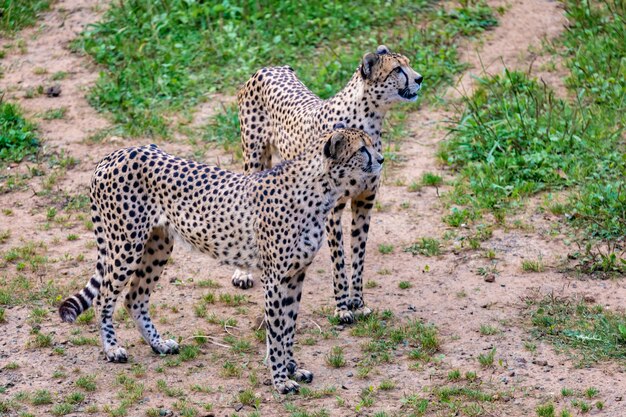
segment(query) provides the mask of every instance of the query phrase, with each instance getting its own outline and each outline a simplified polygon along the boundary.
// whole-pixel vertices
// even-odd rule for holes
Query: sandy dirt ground
[[[13,398],[17,393],[48,389],[56,402],[78,389],[73,384],[81,375],[96,375],[97,388],[70,415],[86,415],[90,405],[99,406],[93,415],[106,415],[106,405],[115,408],[120,402],[119,373],[135,374],[145,388],[142,397],[128,408],[128,416],[143,416],[150,407],[177,411],[176,399],[158,389],[157,379],[185,391],[188,404],[197,407],[201,416],[249,415],[255,409],[240,403],[237,394],[250,386],[260,400],[259,413],[264,416],[289,415],[284,405],[291,403],[312,413],[324,407],[333,416],[373,415],[377,410],[404,416],[408,411],[401,399],[415,393],[427,399],[433,388],[446,385],[449,370],[476,371],[485,391],[507,393],[502,400],[482,405],[484,416],[532,416],[537,406],[549,401],[576,412],[559,393],[565,387],[580,391],[596,386],[605,409],[589,411],[589,415],[626,416],[626,379],[623,365],[607,362],[580,369],[570,355],[556,351],[550,344],[532,339],[525,298],[545,294],[591,297],[608,309],[622,310],[626,284],[619,280],[599,281],[560,271],[572,249],[555,226],[556,218],[536,210],[540,198],[515,216],[524,227],[499,228],[477,251],[462,247],[463,228],[438,257],[427,257],[403,252],[403,248],[422,237],[442,237],[450,228],[440,220],[446,211],[439,197],[447,188],[426,187],[411,193],[406,185],[430,171],[449,179],[453,174],[437,163],[436,148],[445,137],[445,123],[453,117],[454,109],[421,105],[409,118],[410,135],[400,146],[401,161],[387,167],[371,227],[364,281],[375,281],[379,286],[365,289],[366,304],[376,310],[390,309],[400,320],[419,319],[437,326],[442,343],[436,359],[415,369],[401,349],[391,363],[376,366],[366,378],[356,377],[363,339],[351,335],[349,326],[332,326],[325,317],[334,306],[328,248],[324,247],[309,270],[299,319],[298,340],[315,335],[315,345],[298,343],[297,354],[301,366],[314,372],[313,390],[336,386],[335,393],[319,398],[308,396],[281,397],[263,383],[270,375],[262,362],[266,346],[254,339],[254,328],[262,307],[262,291],[257,287],[245,292],[250,299],[239,309],[219,303],[209,307],[219,317],[234,317],[238,324],[231,329],[196,316],[193,307],[208,290],[196,284],[209,278],[223,284],[215,293],[243,293],[230,287],[231,270],[200,254],[176,248],[165,272],[165,282],[152,298],[160,331],[186,340],[198,332],[219,341],[230,334],[252,341],[253,351],[242,356],[214,343],[203,344],[197,358],[176,366],[151,352],[128,321],[118,321],[118,336],[131,355],[129,364],[107,364],[98,346],[72,344],[70,340],[79,336],[98,338],[96,325],[62,324],[53,308],[38,326],[42,333],[53,335],[52,348],[29,347],[33,325],[31,304],[6,308],[6,322],[0,325],[0,386],[6,387],[0,399]],[[74,214],[64,223],[47,220],[48,208],[58,203],[60,195],[88,195],[88,182],[96,161],[117,147],[146,143],[152,139],[108,137],[98,143],[88,138],[111,124],[88,104],[84,95],[97,78],[99,69],[86,57],[70,52],[69,44],[89,24],[98,20],[107,4],[84,0],[57,0],[38,25],[18,34],[26,49],[11,48],[1,62],[5,74],[0,83],[6,99],[18,102],[40,126],[46,152],[76,157],[78,163],[58,178],[49,195],[36,195],[46,187],[45,180],[61,168],[44,168],[45,176],[30,178],[28,189],[0,195],[1,207],[12,211],[0,215],[0,230],[11,230],[11,235],[0,247],[2,252],[30,241],[44,242],[48,262],[36,271],[17,271],[14,263],[0,264],[0,277],[12,278],[22,273],[39,289],[49,280],[64,289],[63,298],[88,281],[96,258],[92,234]],[[501,71],[504,66],[525,70],[530,69],[559,91],[563,91],[561,72],[546,70],[547,57],[536,58],[543,39],[557,37],[566,24],[559,2],[545,0],[490,1],[494,7],[505,6],[498,27],[462,47],[462,58],[471,66],[448,94],[453,102],[459,91],[470,91],[483,66],[490,73]],[[377,393],[373,406],[358,409],[361,391],[386,379],[394,381],[395,389]],[[241,171],[240,164],[217,148],[205,152],[203,160]],[[169,152],[191,157],[196,150],[182,137],[158,144]],[[56,99],[42,96],[26,99],[28,89],[59,84],[63,92]],[[347,366],[332,369],[325,361],[332,346],[343,346]],[[546,265],[545,272],[523,273],[521,261],[540,258]],[[242,364],[243,376],[224,377],[223,364],[227,359]],[[59,120],[42,120],[43,111],[66,106],[66,117]],[[476,357],[496,348],[494,367],[481,368]],[[50,415],[53,406],[24,404],[22,410],[38,415]],[[495,270],[495,282],[487,282],[478,272],[481,267]],[[500,330],[496,335],[483,336],[478,329],[486,323]],[[52,82],[51,75],[60,70],[69,73],[66,79]],[[382,244],[393,244],[393,253],[383,255],[377,248]],[[213,110],[206,104],[197,112],[203,121]],[[10,168],[16,172],[26,172],[28,162]],[[537,343],[534,353],[524,347],[525,342]],[[413,284],[409,289],[399,289],[401,280]],[[495,260],[484,257],[488,249],[495,251]],[[194,384],[207,388],[204,392],[190,390]],[[203,403],[213,403],[211,412],[201,409]],[[3,39],[1,45],[15,44],[17,39]],[[414,67],[427,78],[428,68]],[[54,354],[54,348],[64,348],[64,354]],[[5,368],[15,361],[17,369]]]

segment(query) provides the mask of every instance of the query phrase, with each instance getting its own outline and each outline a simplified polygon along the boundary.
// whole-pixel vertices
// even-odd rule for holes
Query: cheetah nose
[[[380,154],[377,158],[377,162],[382,165],[384,161],[384,157],[381,155]]]
[[[423,80],[423,76],[421,75],[419,75],[415,80],[415,81],[417,84],[421,84]]]

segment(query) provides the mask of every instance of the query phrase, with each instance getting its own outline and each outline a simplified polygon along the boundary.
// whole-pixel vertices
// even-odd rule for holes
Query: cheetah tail
[[[59,308],[59,314],[63,322],[73,323],[79,315],[89,308],[92,304],[93,300],[98,293],[100,288],[101,282],[100,276],[96,274],[90,280],[86,286],[79,292],[63,301],[63,302]]]

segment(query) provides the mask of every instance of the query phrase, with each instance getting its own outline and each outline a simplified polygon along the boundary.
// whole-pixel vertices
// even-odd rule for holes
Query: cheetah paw
[[[237,269],[234,273],[231,281],[233,286],[238,287],[243,289],[247,289],[253,287],[254,283],[251,273]]]
[[[275,383],[275,386],[278,392],[282,394],[295,393],[299,392],[300,387],[299,384],[291,380],[287,380],[279,383]]]
[[[311,383],[313,379],[313,373],[307,370],[301,369],[297,369],[291,376],[292,379],[298,382]]]
[[[336,308],[334,315],[337,319],[338,317],[341,323],[349,324],[354,322],[354,316],[353,312],[348,310],[340,309]]]
[[[365,306],[361,306],[361,307],[354,310],[354,313],[355,317],[365,317],[369,316],[372,312],[373,311],[369,308]]]
[[[175,354],[179,353],[179,346],[177,342],[172,339],[166,340],[160,340],[151,346],[153,351],[158,354]]]
[[[125,363],[128,361],[128,357],[127,353],[125,349],[120,347],[111,347],[113,348],[105,349],[105,353],[107,361],[117,363]]]

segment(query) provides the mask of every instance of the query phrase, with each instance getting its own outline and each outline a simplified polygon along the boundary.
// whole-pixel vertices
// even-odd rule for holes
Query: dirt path
[[[438,326],[442,340],[441,356],[415,370],[404,357],[377,368],[365,379],[358,379],[356,362],[362,355],[362,340],[351,335],[349,328],[331,326],[324,317],[333,305],[328,250],[325,246],[309,270],[299,324],[300,341],[310,334],[317,337],[314,345],[299,344],[298,353],[302,366],[315,372],[314,390],[334,385],[338,390],[325,398],[275,396],[271,387],[258,384],[252,389],[261,398],[260,415],[286,415],[285,402],[311,410],[326,408],[332,416],[372,415],[375,410],[398,410],[402,397],[445,384],[449,370],[476,371],[485,387],[510,394],[511,399],[486,410],[487,416],[534,416],[536,406],[549,400],[561,403],[560,387],[582,390],[591,386],[598,388],[606,410],[591,413],[613,416],[626,416],[626,407],[618,400],[626,388],[623,374],[617,366],[603,365],[578,370],[566,355],[557,354],[550,345],[538,342],[535,353],[524,349],[524,342],[531,340],[522,312],[523,298],[534,293],[584,294],[609,307],[619,308],[623,282],[582,280],[557,272],[558,265],[570,249],[558,237],[550,236],[551,218],[532,209],[520,215],[520,221],[529,227],[495,231],[492,238],[482,243],[482,248],[495,250],[496,260],[485,259],[484,251],[460,248],[463,229],[443,256],[430,258],[403,253],[402,248],[421,237],[441,237],[449,228],[440,220],[445,211],[435,189],[428,186],[413,194],[406,186],[425,172],[435,172],[450,180],[452,174],[438,165],[435,153],[445,135],[444,122],[453,116],[452,110],[423,107],[410,115],[410,136],[401,146],[402,164],[388,170],[379,198],[382,209],[373,215],[364,281],[376,281],[379,287],[365,290],[368,306],[379,309],[388,308],[401,319],[420,319]],[[237,327],[227,331],[252,341],[252,353],[238,356],[217,345],[204,344],[197,359],[177,365],[151,353],[128,322],[121,322],[118,334],[130,351],[132,362],[123,366],[104,363],[98,346],[78,346],[68,341],[77,337],[97,338],[96,325],[62,326],[52,310],[40,325],[43,333],[53,334],[54,346],[65,349],[62,356],[26,347],[32,326],[31,311],[25,307],[8,308],[0,348],[1,363],[18,362],[17,370],[0,370],[0,385],[11,386],[1,398],[46,387],[59,399],[76,390],[73,382],[81,375],[95,374],[98,386],[73,415],[85,415],[89,404],[98,404],[96,416],[107,415],[105,407],[119,404],[124,389],[116,379],[118,373],[136,374],[145,387],[142,399],[128,410],[128,416],[144,415],[147,409],[157,407],[172,409],[177,399],[158,389],[155,380],[164,380],[170,386],[184,389],[190,405],[213,404],[213,411],[201,411],[200,415],[232,415],[240,405],[236,394],[268,377],[262,361],[265,345],[254,341],[252,329],[264,303],[259,288],[248,292],[251,301],[238,310],[218,302],[211,309],[219,318],[236,317]],[[94,144],[85,139],[109,123],[89,106],[84,97],[86,89],[95,82],[98,70],[86,59],[70,52],[67,45],[86,24],[97,21],[104,6],[92,6],[91,0],[58,1],[44,19],[44,27],[23,32],[27,50],[23,55],[11,52],[3,62],[6,71],[0,85],[33,116],[51,108],[68,107],[66,119],[39,122],[48,147],[67,152],[81,161],[54,187],[54,194],[84,194],[95,161],[117,146],[146,142],[143,137],[129,141],[119,138]],[[92,235],[75,216],[65,223],[47,220],[51,197],[34,197],[32,191],[2,195],[2,206],[13,210],[13,216],[0,215],[0,230],[13,230],[2,250],[30,241],[45,241],[50,262],[30,275],[40,288],[50,278],[72,289],[84,284],[93,266]],[[224,325],[210,323],[194,314],[193,306],[208,290],[197,283],[210,278],[223,284],[218,293],[239,293],[228,286],[231,270],[197,254],[177,248],[164,275],[166,284],[154,295],[155,315],[160,331],[187,339],[197,332],[221,339],[228,334]],[[553,37],[562,31],[564,20],[558,3],[545,0],[517,0],[509,3],[498,28],[486,34],[479,54],[489,72],[501,71],[500,55],[508,67],[526,69],[534,58],[528,47],[539,48],[542,36]],[[66,79],[59,81],[63,92],[59,98],[23,98],[27,88],[51,84],[50,76],[58,71],[69,72]],[[383,379],[393,379],[397,388],[377,397],[374,406],[355,413],[363,388],[378,386]],[[460,78],[460,87],[471,89],[471,74],[476,74],[481,62],[473,53],[476,44],[468,44],[462,57],[473,67]],[[345,346],[346,368],[331,369],[324,359],[334,345]],[[545,273],[523,274],[520,260],[540,258],[549,266]],[[243,363],[243,378],[225,377],[223,365],[227,359]],[[481,370],[476,358],[495,347],[497,366]],[[161,144],[166,150],[189,156],[194,150],[182,141]],[[488,283],[476,272],[480,267],[497,269],[496,282]],[[497,335],[484,336],[479,333],[480,324],[489,324],[501,330]],[[379,244],[394,244],[394,253],[385,256],[378,251]],[[17,275],[12,264],[0,271],[11,276]],[[49,411],[50,406],[29,407],[33,412]],[[206,105],[198,113],[200,118],[212,112]],[[405,280],[413,287],[403,290],[397,285]],[[250,414],[254,409],[245,405],[240,415]],[[53,371],[63,372],[66,376],[52,379]],[[208,391],[189,390],[195,383]],[[47,74],[37,75],[35,68],[46,68]],[[75,234],[78,239],[67,241],[68,234]],[[557,80],[545,79],[559,89]],[[318,325],[326,336],[319,338]],[[208,161],[220,153],[206,155]]]

